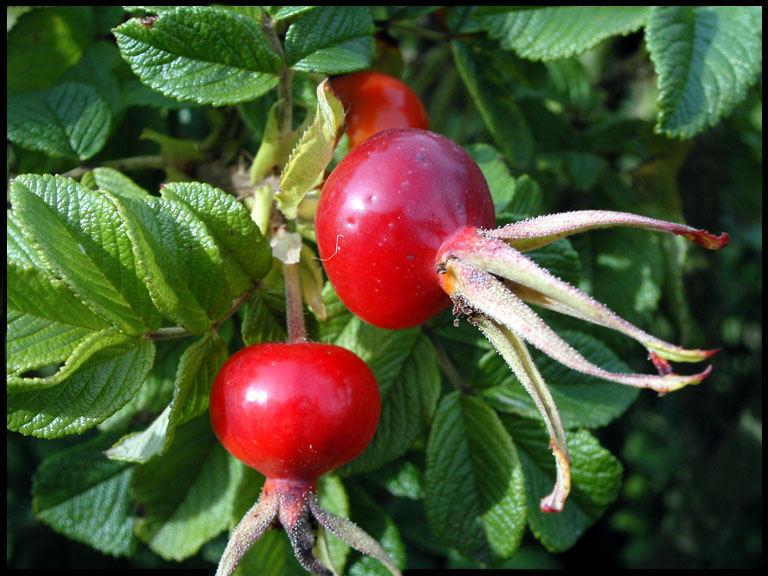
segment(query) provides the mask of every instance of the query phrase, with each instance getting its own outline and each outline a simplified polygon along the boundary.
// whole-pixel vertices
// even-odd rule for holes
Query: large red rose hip
[[[320,255],[329,278],[342,302],[354,313],[367,322],[383,328],[403,328],[420,324],[449,306],[450,298],[441,287],[435,257],[444,241],[465,227],[491,228],[495,221],[494,207],[485,178],[476,163],[460,146],[444,136],[425,130],[401,127],[375,134],[350,152],[331,174],[324,185],[316,216],[316,234]]]

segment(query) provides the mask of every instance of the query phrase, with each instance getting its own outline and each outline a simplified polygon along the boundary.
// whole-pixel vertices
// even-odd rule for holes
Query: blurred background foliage
[[[676,212],[689,224],[732,236],[730,245],[720,252],[690,250],[678,271],[666,272],[659,309],[649,319],[651,333],[676,340],[676,332],[688,344],[720,347],[713,374],[700,385],[662,398],[643,392],[624,416],[594,434],[625,466],[625,478],[621,496],[570,551],[550,555],[530,535],[507,566],[547,568],[752,568],[762,566],[762,78],[741,105],[721,123],[688,141],[673,140],[654,133],[656,84],[642,32],[606,41],[577,58],[549,63],[523,61],[506,52],[507,65],[527,81],[511,88],[534,137],[532,163],[523,171],[511,166],[514,177],[526,172],[542,187],[542,213],[594,208],[625,210],[647,214]],[[224,544],[224,536],[207,544],[196,558],[171,565],[144,548],[130,559],[112,559],[53,532],[33,517],[30,492],[33,472],[44,458],[83,439],[40,440],[7,433],[7,564],[9,568],[212,568]],[[433,129],[462,143],[493,142],[452,61],[451,46],[409,26],[396,24],[380,32],[377,68],[399,75],[423,97]],[[205,138],[215,123],[231,125],[221,151],[233,163],[242,150],[257,151],[260,126],[247,120],[264,116],[268,102],[211,112],[189,105],[163,109],[138,105],[127,110],[106,147],[94,160],[157,153],[158,142],[138,137],[146,127],[180,138]],[[393,511],[408,549],[410,567],[467,566],[459,556],[425,541],[426,528],[410,505]],[[595,244],[617,240],[608,233],[594,232],[572,241],[582,260],[583,283],[599,293],[600,268],[590,257]],[[9,158],[18,172],[57,169],[56,161],[42,161],[42,154],[15,150]],[[156,187],[163,172],[150,170],[130,175],[148,188]],[[419,23],[429,30],[442,30],[441,16],[433,11]],[[648,370],[644,358],[635,353],[623,358],[635,370]],[[619,354],[626,343],[610,343]]]

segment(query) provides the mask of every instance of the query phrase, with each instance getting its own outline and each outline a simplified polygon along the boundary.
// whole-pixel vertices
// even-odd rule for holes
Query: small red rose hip
[[[397,566],[376,541],[347,519],[330,513],[320,507],[317,501],[317,477],[355,459],[371,441],[378,423],[381,405],[379,390],[375,377],[366,364],[351,351],[332,345],[303,342],[299,343],[266,343],[249,346],[234,354],[222,367],[216,377],[210,395],[210,416],[215,435],[233,456],[262,473],[266,478],[260,498],[237,526],[222,556],[217,572],[221,576],[232,574],[245,552],[278,520],[286,532],[299,562],[307,571],[324,576],[333,573],[312,554],[316,539],[310,523],[310,517],[354,548],[378,559],[394,574],[400,574]]]
[[[477,164],[460,146],[448,138],[426,130],[401,128],[375,134],[350,152],[333,171],[324,184],[316,215],[316,234],[320,255],[329,278],[339,297],[349,310],[370,324],[384,328],[404,328],[421,324],[449,306],[451,301],[442,286],[436,266],[439,250],[445,241],[467,227],[490,228],[495,225],[495,211],[487,183]]]
[[[420,99],[407,84],[392,76],[374,71],[364,71],[334,78],[331,82],[331,86],[344,105],[350,150],[375,133],[391,128],[410,127],[428,129],[429,125],[426,111]]]

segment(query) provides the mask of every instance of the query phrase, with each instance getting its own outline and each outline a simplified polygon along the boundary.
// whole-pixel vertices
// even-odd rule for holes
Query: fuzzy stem
[[[265,486],[259,499],[243,518],[235,529],[220,560],[215,576],[230,576],[234,571],[244,555],[248,550],[268,529],[278,514],[279,502],[277,493],[270,490]]]

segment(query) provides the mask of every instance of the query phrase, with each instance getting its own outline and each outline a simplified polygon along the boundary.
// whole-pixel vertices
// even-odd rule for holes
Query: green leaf
[[[167,197],[159,198],[150,196],[144,199],[114,197],[113,201],[127,228],[127,234],[134,246],[152,301],[162,313],[195,334],[202,334],[210,329],[212,321],[220,320],[229,313],[233,298],[226,278],[222,273],[223,264],[221,250],[205,225],[187,205]]]
[[[285,51],[288,64],[297,70],[330,74],[338,74],[370,67],[373,60],[375,46],[373,38],[374,27],[368,6],[317,6],[312,10],[301,14],[287,30],[285,42]]]
[[[58,452],[41,463],[32,479],[32,504],[35,515],[54,530],[72,539],[87,544],[103,553],[115,556],[125,556],[133,554],[139,541],[133,536],[133,505],[129,498],[129,490],[132,468],[127,464],[109,461],[101,452],[114,439],[110,436],[100,435],[92,440]]]
[[[207,413],[177,428],[173,445],[167,453],[135,469],[131,487],[132,495],[142,510],[142,517],[136,521],[136,535],[154,551],[167,560],[180,561],[197,553],[202,545],[228,527],[236,489],[242,472],[242,466],[223,449],[214,436]]]
[[[264,8],[272,13],[272,16],[279,21],[288,19],[315,8],[314,6],[270,6]]]
[[[148,19],[134,18],[114,30],[120,51],[142,81],[166,95],[185,101],[194,101],[202,104],[227,105],[254,99],[262,95],[277,85],[277,75],[281,68],[280,58],[270,47],[258,22],[234,11],[210,6],[183,6],[171,11],[162,11],[156,18]]]
[[[22,266],[12,259],[7,264],[7,309],[15,311],[31,320],[35,319],[61,325],[82,328],[88,332],[100,330],[108,327],[108,323],[79,300],[64,283],[42,270]],[[32,369],[31,365],[25,369]]]
[[[279,191],[276,197],[280,209],[288,219],[294,219],[299,204],[306,194],[316,186],[323,176],[328,165],[332,158],[338,135],[344,124],[344,107],[331,89],[326,79],[317,86],[317,110],[313,122],[301,136],[291,153],[280,177]]]
[[[173,397],[171,403],[145,430],[125,436],[107,451],[107,455],[111,458],[119,460],[144,463],[167,450],[173,441],[177,426],[189,421],[207,409],[211,386],[216,374],[228,357],[226,345],[217,333],[208,333],[188,347],[181,356],[175,380]]]
[[[281,530],[268,530],[246,553],[235,571],[235,576],[249,576],[255,574],[266,576],[306,576],[307,572],[301,566],[296,559],[286,534]]]
[[[146,422],[147,415],[158,414],[168,407],[173,395],[176,374],[181,356],[189,343],[186,339],[169,339],[155,341],[156,355],[154,364],[144,383],[132,400],[107,420],[99,425],[100,429],[105,431],[114,430],[122,434],[131,427]]]
[[[247,345],[255,344],[261,342],[284,341],[287,337],[285,301],[280,293],[263,290],[259,290],[253,295],[245,306],[241,329],[243,341]]]
[[[428,425],[436,407],[440,389],[440,377],[433,348],[429,340],[418,328],[395,331],[376,328],[359,320],[347,312],[330,288],[326,291],[329,319],[321,335],[321,341],[328,341],[352,350],[367,363],[375,375],[381,391],[382,409],[378,428],[371,443],[359,457],[341,469],[345,473],[356,473],[376,469],[404,454]]]
[[[545,246],[539,247],[532,251],[525,253],[527,257],[546,269],[560,279],[573,285],[577,285],[581,277],[581,265],[578,254],[573,248],[569,240],[564,238]]]
[[[12,181],[10,194],[15,216],[30,244],[36,247],[49,269],[62,279],[73,292],[91,308],[110,320],[127,334],[140,334],[159,325],[161,318],[150,300],[125,226],[113,204],[107,196],[89,189],[72,180],[51,175],[22,175]]]
[[[7,91],[44,89],[54,85],[65,72],[78,61],[95,33],[93,8],[81,6],[59,6],[37,9],[23,15],[7,34]]]
[[[493,138],[497,147],[512,164],[524,166],[529,161],[533,151],[533,139],[529,128],[522,113],[514,99],[507,81],[507,76],[501,67],[494,64],[489,55],[461,41],[453,41],[451,45],[454,61],[464,84],[485,123],[487,129]]]
[[[252,287],[255,282],[262,279],[272,267],[272,252],[267,241],[251,218],[246,208],[232,196],[207,184],[190,182],[166,184],[162,189],[163,197],[182,202],[189,207],[204,224],[220,248],[226,271],[227,278],[232,289],[232,296],[237,297]]]
[[[35,385],[9,387],[7,401],[7,429],[38,437],[51,438],[83,432],[108,418],[128,402],[142,384],[153,364],[155,349],[152,342],[111,333],[100,337],[110,345],[99,347],[66,379],[41,389]]]
[[[187,348],[181,358],[178,369],[172,407],[171,418],[181,425],[207,410],[210,391],[214,378],[228,357],[228,351],[225,343],[217,332],[212,332],[205,335]]]
[[[427,447],[425,478],[425,505],[428,522],[436,536],[468,557],[487,562],[495,558],[508,558],[520,544],[525,526],[525,490],[522,471],[511,439],[494,412],[481,400],[455,391],[443,397],[436,413]]]
[[[8,139],[27,148],[44,152],[52,156],[76,160],[85,160],[93,156],[103,148],[111,130],[112,116],[109,105],[94,88],[83,83],[67,82],[45,90],[14,92],[7,92],[7,104],[8,120],[7,131]]]
[[[36,248],[24,235],[13,211],[9,209],[6,213],[7,233],[7,262],[16,261],[20,266],[37,268],[42,272],[49,272],[47,265]]]
[[[547,434],[543,426],[529,420],[502,415],[502,421],[511,434],[517,448],[524,473],[528,506],[528,523],[535,537],[551,552],[561,552],[573,546],[589,527],[597,521],[618,495],[623,471],[622,465],[585,430],[571,432],[567,438],[571,464],[572,490],[561,513],[553,514],[542,513],[538,507],[539,499],[551,489],[555,472],[549,447]]]
[[[52,322],[44,318],[39,318],[8,308],[7,313],[6,352],[6,374],[17,374],[66,362],[75,352],[80,344],[92,331],[91,329],[62,323]]]
[[[748,89],[757,79],[762,69],[762,9],[748,6],[661,6],[651,9],[646,30],[646,42],[658,76],[658,113],[656,130],[672,137],[689,138],[718,122],[744,100]]]
[[[639,391],[634,388],[605,381],[571,370],[537,351],[531,351],[534,359],[558,406],[564,427],[569,430],[578,427],[596,428],[607,424],[621,415],[636,399]],[[472,382],[477,386],[483,386],[482,397],[497,410],[504,413],[512,413],[536,420],[540,419],[539,412],[528,394],[517,381],[501,357],[492,351],[481,360],[472,377]],[[599,340],[579,332],[560,332],[561,336],[589,360],[608,370],[616,372],[630,372],[629,368],[607,347]]]
[[[69,69],[61,79],[61,82],[75,82],[89,85],[97,91],[108,103],[113,116],[119,116],[130,103],[125,98],[125,93],[122,85],[130,82],[140,84],[139,80],[130,72],[130,68],[120,55],[119,51],[114,43],[106,40],[97,40],[88,46],[75,66]]]
[[[503,157],[496,149],[489,145],[481,143],[468,146],[467,150],[481,169],[487,181],[494,203],[496,214],[497,226],[535,216],[540,214],[541,196],[541,190],[538,184],[525,174],[514,179],[504,161]]]
[[[506,50],[513,50],[522,57],[535,60],[551,60],[578,55],[611,36],[625,35],[640,29],[645,23],[650,8],[645,6],[560,6],[539,8],[481,7],[475,12],[474,17],[492,38],[499,40],[501,47]]]

